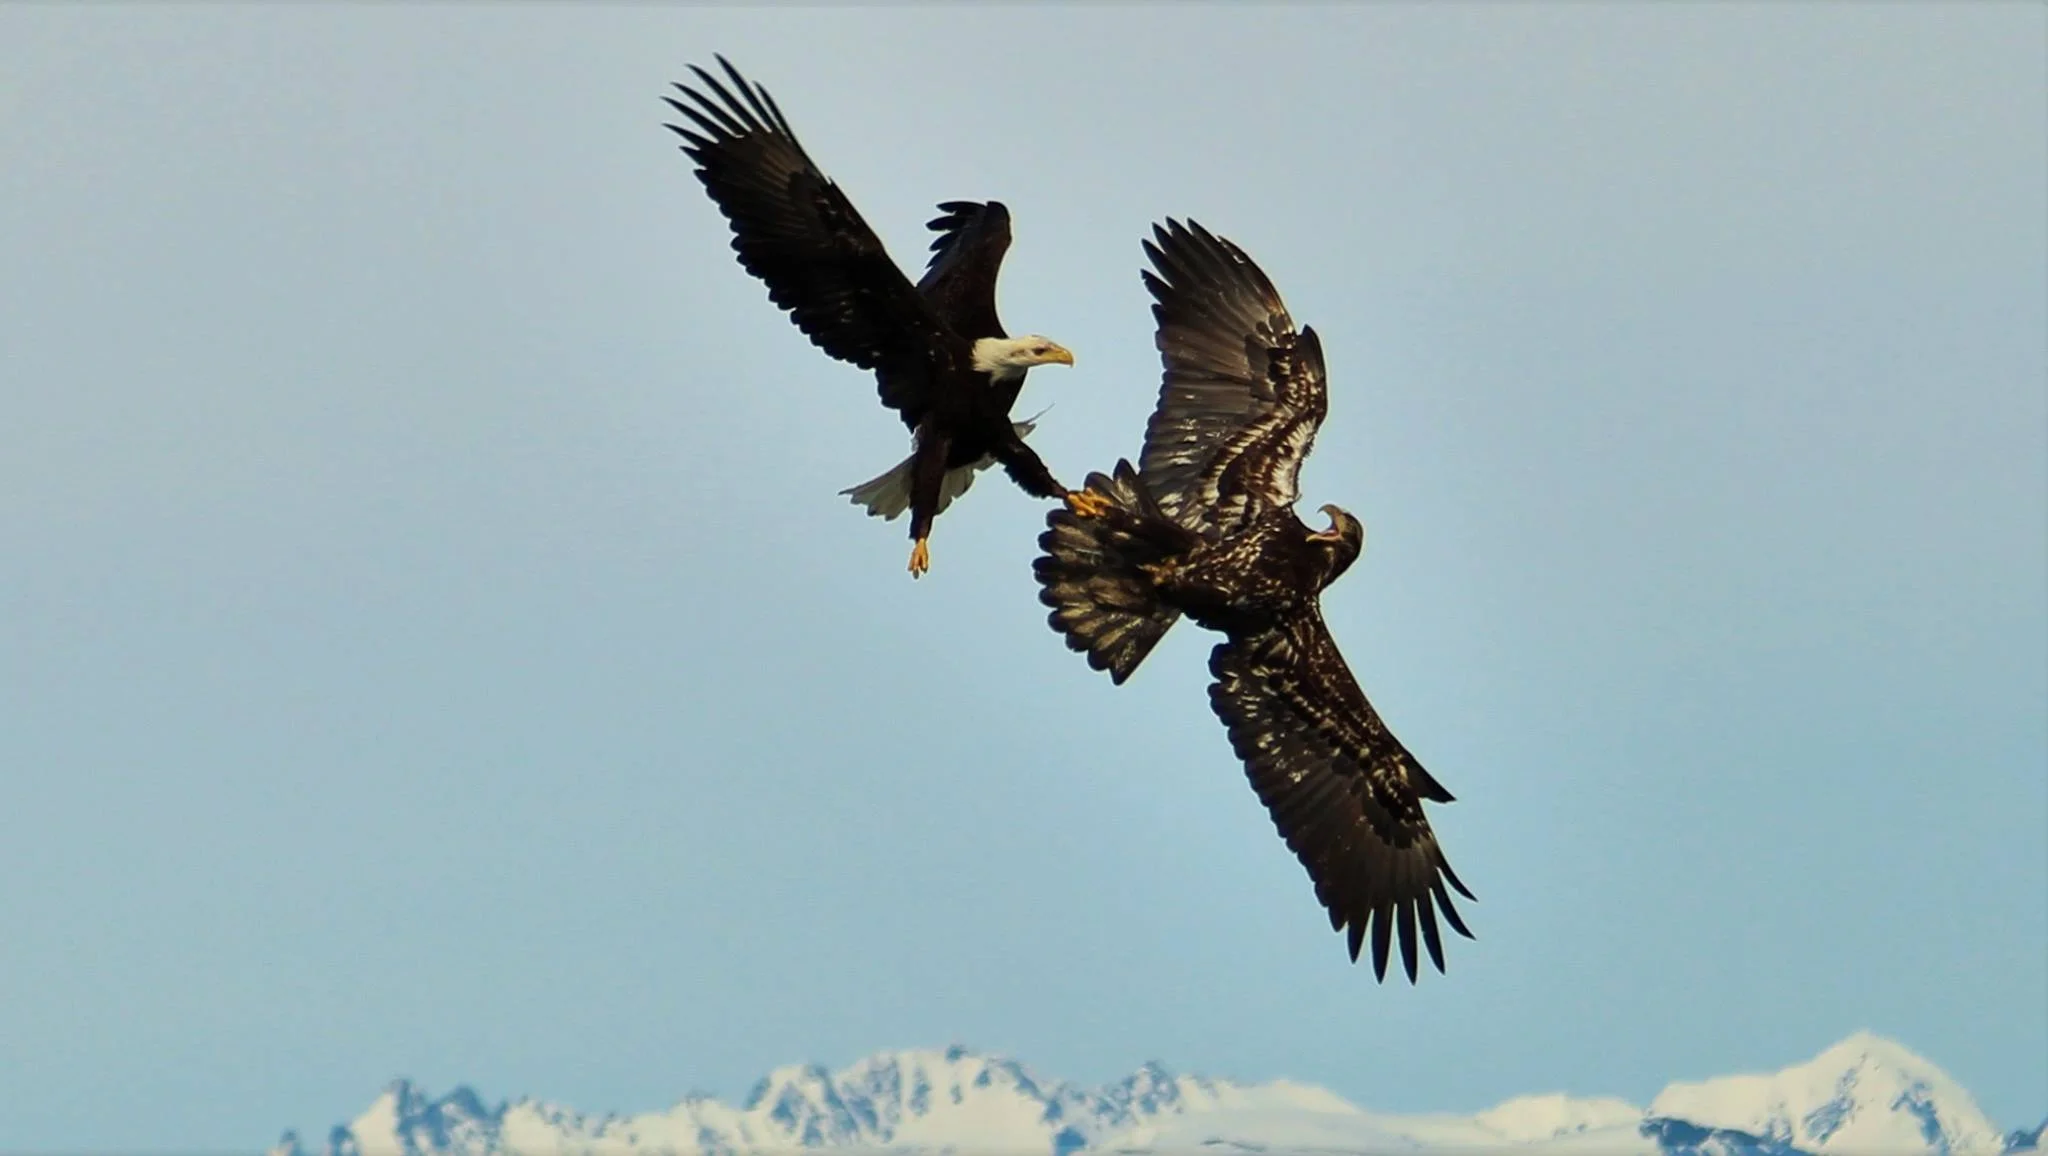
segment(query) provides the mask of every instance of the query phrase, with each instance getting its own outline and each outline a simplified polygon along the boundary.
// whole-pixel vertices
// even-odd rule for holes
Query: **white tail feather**
[[[855,505],[864,506],[868,514],[892,521],[900,516],[910,507],[913,455],[886,472],[866,482],[839,492],[849,496]],[[995,464],[995,457],[986,456],[975,463],[947,471],[942,481],[935,513],[942,512],[971,486],[977,473]],[[1027,436],[1035,427],[1035,419],[1012,423],[1020,439]]]

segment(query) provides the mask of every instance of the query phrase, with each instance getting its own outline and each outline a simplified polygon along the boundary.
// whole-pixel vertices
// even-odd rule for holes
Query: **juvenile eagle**
[[[845,492],[872,514],[890,519],[910,509],[910,572],[917,577],[929,569],[928,537],[937,514],[968,488],[976,472],[998,461],[1020,487],[1037,498],[1064,498],[1079,511],[1098,509],[1090,497],[1062,486],[1023,439],[1032,426],[1009,418],[1029,367],[1074,362],[1071,352],[1042,335],[1008,336],[997,317],[995,280],[1011,239],[1008,211],[1001,203],[945,202],[929,227],[939,233],[925,276],[914,287],[846,196],[808,157],[771,96],[719,56],[730,86],[693,65],[700,86],[674,85],[688,102],[663,97],[692,127],[669,124],[696,165],[696,174],[729,223],[741,267],[764,282],[771,298],[824,353],[875,373],[882,403],[898,412],[915,437],[913,453],[897,467]]]
[[[1424,814],[1421,802],[1453,800],[1384,725],[1349,670],[1320,615],[1319,594],[1360,556],[1365,532],[1355,516],[1328,504],[1329,529],[1314,531],[1295,515],[1299,470],[1327,409],[1326,376],[1317,334],[1295,326],[1271,282],[1237,246],[1195,225],[1168,221],[1146,245],[1164,379],[1137,470],[1120,460],[1112,476],[1090,474],[1087,489],[1107,501],[1107,513],[1085,519],[1053,510],[1034,567],[1052,627],[1118,685],[1126,680],[1181,614],[1227,637],[1212,651],[1210,701],[1279,832],[1307,870],[1334,929],[1345,930],[1354,962],[1370,928],[1375,975],[1384,981],[1391,942],[1397,938],[1410,982],[1417,976],[1417,932],[1440,973],[1444,967],[1437,911],[1456,932],[1471,938],[1445,887],[1474,898],[1448,865]]]

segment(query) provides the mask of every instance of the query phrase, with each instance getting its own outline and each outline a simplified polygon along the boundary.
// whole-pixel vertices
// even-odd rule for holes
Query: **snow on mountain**
[[[1511,1147],[1553,1153],[1653,1154],[1657,1148],[1638,1133],[1643,1110],[1617,1099],[1577,1099],[1560,1094],[1520,1097],[1474,1115],[1397,1115],[1362,1111],[1325,1090],[1301,1085],[1271,1084],[1245,1089],[1243,1096],[1211,1106],[1184,1102],[1182,1112],[1161,1115],[1138,1126],[1108,1135],[1094,1147],[1103,1151],[1160,1153],[1222,1149],[1279,1152],[1461,1152]]]
[[[1700,1125],[1736,1130],[1779,1141],[1807,1152],[1853,1154],[1904,1152],[1995,1156],[2005,1150],[2006,1138],[1984,1117],[1969,1094],[1940,1069],[1899,1044],[1862,1031],[1825,1050],[1813,1060],[1772,1074],[1726,1076],[1695,1083],[1673,1083],[1651,1102],[1648,1116],[1678,1119]]]
[[[739,1108],[708,1097],[690,1097],[659,1113],[592,1116],[533,1099],[488,1106],[466,1087],[434,1100],[406,1080],[395,1081],[355,1119],[330,1131],[323,1156],[719,1156],[810,1149],[1032,1154],[1213,1152],[1306,1153],[1442,1153],[1511,1148],[1561,1156],[1884,1156],[1895,1153],[1995,1156],[2024,1149],[2037,1133],[1997,1134],[1964,1091],[1937,1068],[1895,1043],[1858,1033],[1808,1062],[1778,1072],[1672,1084],[1645,1110],[1621,1100],[1548,1094],[1518,1097],[1472,1115],[1398,1115],[1364,1111],[1323,1088],[1286,1081],[1251,1084],[1175,1075],[1152,1063],[1124,1079],[1094,1090],[1042,1079],[1014,1060],[959,1049],[879,1053],[835,1073],[817,1065],[780,1067],[763,1078]],[[295,1134],[288,1132],[269,1156],[310,1156]]]

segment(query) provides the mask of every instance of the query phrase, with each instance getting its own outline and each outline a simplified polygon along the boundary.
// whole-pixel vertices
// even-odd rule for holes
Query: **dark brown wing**
[[[1297,500],[1299,471],[1327,408],[1325,372],[1320,344],[1312,328],[1297,332],[1280,296],[1261,270],[1236,246],[1195,224],[1167,221],[1144,246],[1157,271],[1142,274],[1155,299],[1156,341],[1165,367],[1159,401],[1148,426],[1140,471],[1163,509],[1182,524],[1201,532],[1222,535]]]
[[[1265,634],[1226,641],[1213,650],[1211,700],[1254,787],[1286,842],[1307,870],[1334,929],[1349,928],[1348,948],[1355,961],[1370,926],[1375,974],[1384,980],[1390,944],[1398,937],[1405,970],[1412,983],[1417,975],[1416,930],[1439,972],[1444,968],[1437,910],[1457,933],[1470,937],[1444,885],[1473,898],[1448,865],[1422,810],[1423,799],[1446,802],[1452,799],[1387,729],[1359,687],[1317,613],[1311,611]]]
[[[732,225],[734,248],[743,267],[766,284],[771,298],[812,341],[832,357],[878,372],[883,402],[913,420],[926,401],[915,393],[932,376],[926,369],[965,365],[967,346],[934,314],[845,195],[811,161],[766,89],[749,82],[721,56],[730,88],[696,65],[691,67],[704,89],[675,84],[689,103],[664,97],[695,129],[672,124],[708,193]]]
[[[1000,266],[1012,241],[1010,215],[1003,203],[954,201],[939,204],[942,215],[926,224],[939,235],[931,242],[932,258],[917,288],[940,318],[956,333],[969,342],[985,337],[1007,337],[996,312],[995,293]]]

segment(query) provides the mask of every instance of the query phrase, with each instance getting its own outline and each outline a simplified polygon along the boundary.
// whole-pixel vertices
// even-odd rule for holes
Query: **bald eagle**
[[[1237,246],[1197,226],[1168,220],[1144,246],[1157,272],[1145,271],[1165,370],[1137,469],[1121,460],[1111,475],[1090,474],[1086,487],[1109,507],[1096,518],[1052,510],[1034,568],[1052,628],[1121,685],[1181,615],[1226,636],[1212,651],[1210,701],[1279,833],[1306,869],[1334,930],[1345,931],[1353,962],[1370,931],[1375,974],[1383,983],[1395,939],[1411,984],[1417,976],[1417,933],[1439,972],[1444,968],[1438,912],[1458,934],[1471,937],[1445,886],[1472,898],[1441,852],[1421,805],[1453,798],[1390,732],[1362,691],[1321,619],[1319,593],[1349,568],[1362,551],[1365,530],[1356,517],[1328,504],[1329,528],[1314,531],[1295,515],[1299,471],[1327,409],[1326,369],[1316,332],[1297,328],[1269,279]]]
[[[998,462],[1021,488],[1037,498],[1063,498],[1080,511],[1098,509],[1089,497],[1063,487],[1023,439],[1033,426],[1008,417],[1031,366],[1074,363],[1071,352],[1042,335],[1008,336],[996,314],[994,283],[1011,240],[1009,211],[1000,202],[945,202],[928,227],[938,233],[926,274],[913,286],[844,193],[810,159],[771,96],[719,56],[730,86],[694,65],[698,86],[674,85],[685,99],[663,98],[690,126],[669,124],[696,165],[696,174],[730,224],[741,267],[765,283],[770,297],[825,354],[875,373],[882,403],[897,412],[913,434],[913,453],[895,468],[845,492],[876,516],[892,519],[908,508],[913,546],[908,569],[917,577],[929,570],[928,540],[935,516],[970,485],[976,472]]]

